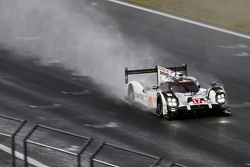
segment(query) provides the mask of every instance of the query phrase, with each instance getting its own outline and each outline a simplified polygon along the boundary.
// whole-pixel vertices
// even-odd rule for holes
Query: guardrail
[[[12,160],[12,166],[15,167],[16,165],[16,160],[15,151],[16,147],[15,138],[18,133],[21,129],[26,123],[28,121],[19,119],[12,117],[8,116],[0,115],[0,117],[5,119],[17,122],[20,122],[19,126],[17,126],[17,127],[12,134],[1,133],[0,131],[0,135],[7,136],[5,137],[10,137],[11,139],[11,144]]]
[[[39,124],[38,124],[33,127],[25,137],[23,140],[24,148],[24,167],[28,167],[28,144],[33,145],[39,146],[40,147],[49,149],[70,155],[76,156],[77,158],[77,167],[81,167],[81,156],[84,151],[90,144],[93,139],[90,137],[83,136],[65,131]],[[83,144],[80,148],[78,152],[73,152],[62,149],[38,142],[30,140],[30,138],[35,131],[39,129],[37,128],[39,128],[66,135],[85,140]],[[154,160],[150,167],[156,167],[160,163],[162,159],[159,157],[144,153],[130,149],[125,148],[106,142],[102,142],[90,157],[90,167],[94,167],[94,164],[97,164],[109,167],[120,167],[119,165],[113,164],[96,158],[96,157],[105,146],[108,146],[118,150],[122,150],[123,151],[141,156],[152,159]],[[13,117],[2,115],[0,113],[0,118],[6,119],[11,121],[20,122],[20,123],[17,127],[12,134],[2,133],[0,131],[0,135],[11,138],[11,142],[12,162],[12,167],[16,167],[16,155],[15,157],[16,144],[15,140],[17,135],[27,122],[26,120],[18,119]],[[176,163],[172,163],[169,167],[188,167],[181,164]]]
[[[119,166],[118,165],[103,161],[95,158],[96,156],[102,149],[105,145],[112,147],[116,149],[122,150],[128,152],[133,153],[131,154],[135,154],[152,159],[154,159],[155,160],[153,164],[149,166],[151,167],[155,167],[160,163],[161,159],[160,157],[155,156],[148,154],[136,151],[131,149],[123,148],[119,146],[117,146],[113,144],[105,142],[102,142],[100,145],[93,154],[90,158],[90,166],[93,167],[94,167],[94,163],[95,163],[109,167],[121,167]]]
[[[92,138],[90,137],[83,136],[76,134],[53,128],[38,124],[39,125],[35,125],[26,136],[23,141],[24,145],[24,157],[25,167],[28,167],[27,157],[28,155],[28,144],[30,144],[38,146],[45,148],[46,148],[63,153],[65,153],[69,155],[77,156],[77,166],[80,167],[81,167],[81,155],[86,148],[90,143],[92,140]],[[30,140],[29,139],[35,130],[39,129],[37,128],[40,128],[63,134],[66,135],[78,138],[86,140],[86,142],[82,145],[77,153],[68,151],[67,150],[55,147],[41,143]]]

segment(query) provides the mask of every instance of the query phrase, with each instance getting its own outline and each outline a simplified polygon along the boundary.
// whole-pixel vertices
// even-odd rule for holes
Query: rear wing
[[[155,66],[155,68],[149,69],[143,69],[133,70],[129,70],[126,66],[125,69],[125,84],[128,84],[128,77],[129,75],[140,74],[153,73],[157,73],[157,85],[161,84],[160,83],[160,77],[161,79],[160,75],[162,74],[170,76],[170,72],[171,73],[181,72],[183,75],[187,75],[187,65],[185,64],[181,65],[183,66],[171,67],[167,67]]]

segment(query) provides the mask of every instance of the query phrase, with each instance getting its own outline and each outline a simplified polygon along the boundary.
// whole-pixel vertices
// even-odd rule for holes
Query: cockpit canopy
[[[196,93],[198,92],[200,87],[199,86],[197,83],[191,80],[189,80],[187,81],[168,82],[165,82],[161,83],[160,88],[161,90],[166,91],[171,91],[175,93]]]

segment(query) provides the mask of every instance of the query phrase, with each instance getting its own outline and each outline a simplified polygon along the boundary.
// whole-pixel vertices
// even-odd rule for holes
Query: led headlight
[[[219,104],[224,104],[226,102],[226,98],[224,93],[220,93],[222,94],[217,94],[216,97],[216,99]]]
[[[175,98],[168,97],[167,100],[167,105],[171,107],[177,107],[178,105],[177,99]]]

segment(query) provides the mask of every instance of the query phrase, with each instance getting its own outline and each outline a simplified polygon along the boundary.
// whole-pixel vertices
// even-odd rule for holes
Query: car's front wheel
[[[157,105],[156,114],[160,117],[162,118],[163,116],[163,104],[161,99],[160,96],[157,100]]]

